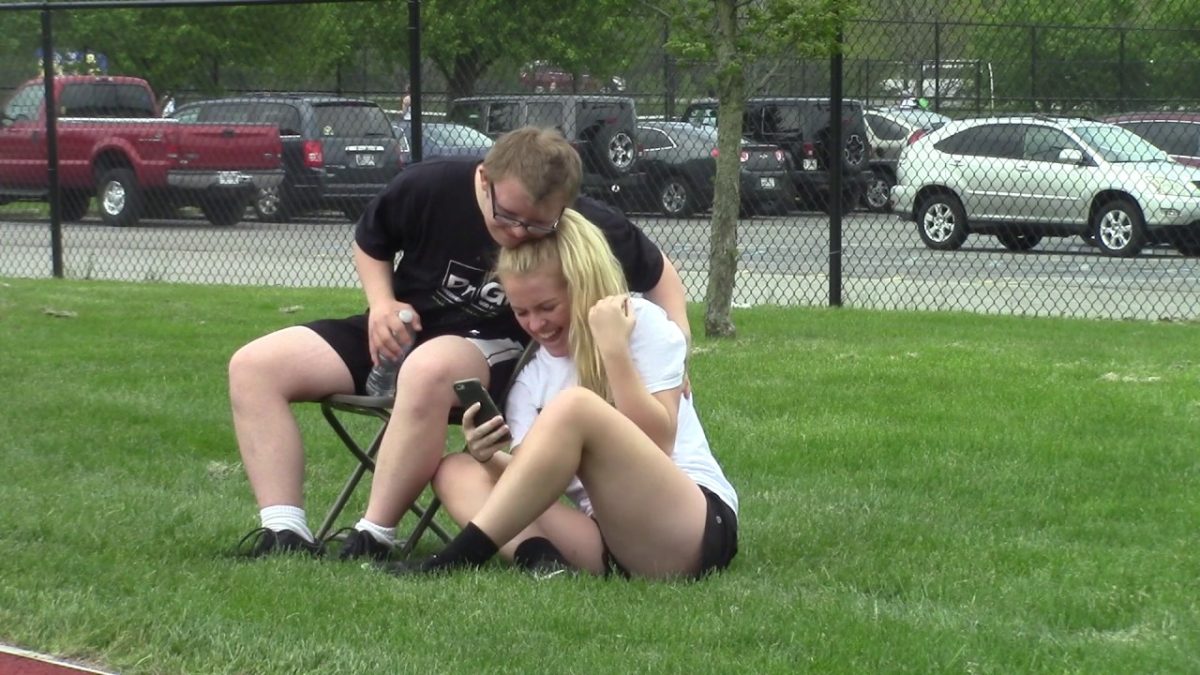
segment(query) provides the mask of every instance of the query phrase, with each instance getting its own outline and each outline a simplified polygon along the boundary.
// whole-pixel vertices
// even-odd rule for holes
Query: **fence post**
[[[1037,65],[1038,56],[1037,51],[1037,26],[1030,26],[1030,112],[1036,112],[1037,106],[1037,74],[1038,70]]]
[[[941,105],[941,70],[940,66],[941,62],[941,25],[940,21],[935,21],[934,26],[934,56],[935,60],[934,67],[934,112],[940,112]]]
[[[56,279],[64,277],[62,229],[60,207],[60,190],[57,136],[57,105],[54,93],[54,57],[51,12],[47,7],[41,10],[41,29],[44,95],[46,114],[46,137],[48,161],[48,195],[50,211],[52,274]]]
[[[1127,95],[1126,82],[1126,30],[1122,28],[1119,34],[1119,53],[1118,76],[1118,110],[1123,112],[1126,108],[1126,99]]]
[[[423,101],[421,69],[421,54],[420,37],[421,31],[420,0],[408,0],[409,18],[408,30],[409,34],[410,104],[410,119],[411,145],[410,152],[411,162],[419,162],[423,157],[423,148],[422,117]]]
[[[842,221],[843,205],[842,192],[843,164],[842,159],[844,142],[843,135],[843,56],[844,32],[839,20],[839,26],[830,63],[830,94],[831,100],[830,123],[830,144],[836,144],[835,147],[827,148],[826,154],[829,159],[829,195],[828,200],[830,220],[829,227],[829,306],[842,307]]]

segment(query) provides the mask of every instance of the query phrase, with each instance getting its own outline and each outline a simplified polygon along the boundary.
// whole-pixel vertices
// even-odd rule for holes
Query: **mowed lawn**
[[[736,310],[737,339],[706,340],[697,306],[691,375],[699,411],[718,456],[741,496],[741,551],[729,572],[696,584],[568,578],[538,581],[498,565],[448,578],[402,580],[329,559],[236,560],[228,552],[258,520],[232,435],[226,388],[226,360],[240,344],[276,328],[319,317],[349,315],[365,307],[357,291],[0,279],[0,376],[6,395],[0,419],[0,642],[74,658],[124,673],[653,672],[719,673],[864,672],[1200,672],[1200,324],[1066,320],[809,308]],[[312,405],[297,407],[309,449],[309,517],[315,527],[353,464]],[[365,489],[341,519],[349,526],[361,513]]]

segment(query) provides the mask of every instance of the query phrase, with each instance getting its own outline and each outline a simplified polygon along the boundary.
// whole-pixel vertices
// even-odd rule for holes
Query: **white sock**
[[[264,508],[260,510],[261,526],[275,531],[290,530],[299,534],[311,543],[315,542],[315,538],[306,522],[306,514],[304,508],[288,505],[277,505]]]
[[[395,539],[396,527],[383,527],[368,520],[364,517],[357,522],[355,526],[355,530],[364,531],[368,533],[379,542],[391,547],[395,547]]]

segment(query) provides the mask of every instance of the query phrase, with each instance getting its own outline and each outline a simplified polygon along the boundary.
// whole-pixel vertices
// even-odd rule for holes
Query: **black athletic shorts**
[[[719,497],[705,486],[699,486],[707,501],[706,523],[702,537],[700,569],[692,578],[700,579],[714,572],[726,569],[738,552],[738,523],[736,513]],[[628,570],[618,561],[605,543],[603,556],[607,575],[615,573],[627,578],[631,576]]]
[[[370,357],[366,313],[340,319],[322,319],[303,324],[314,331],[328,343],[342,359],[352,375],[356,394],[365,394],[366,381],[373,364]],[[448,333],[462,336],[477,346],[488,361],[490,368],[489,392],[498,405],[502,406],[505,392],[514,368],[524,346],[508,338],[491,339],[474,334],[468,330],[460,333]],[[418,334],[417,344],[437,336]]]

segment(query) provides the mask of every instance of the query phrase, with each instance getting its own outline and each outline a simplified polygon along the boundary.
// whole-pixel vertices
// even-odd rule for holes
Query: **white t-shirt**
[[[685,373],[686,341],[679,327],[671,322],[662,308],[642,298],[630,298],[636,321],[631,337],[631,353],[637,370],[648,391],[652,394],[681,386]],[[577,385],[577,373],[571,357],[556,357],[541,348],[518,375],[507,396],[506,420],[512,434],[514,448],[519,444],[544,406],[564,389]],[[736,513],[738,508],[737,495],[713,456],[690,397],[681,397],[672,460],[696,483],[712,491]],[[582,484],[574,477],[565,494],[586,514],[592,516],[593,510]]]

